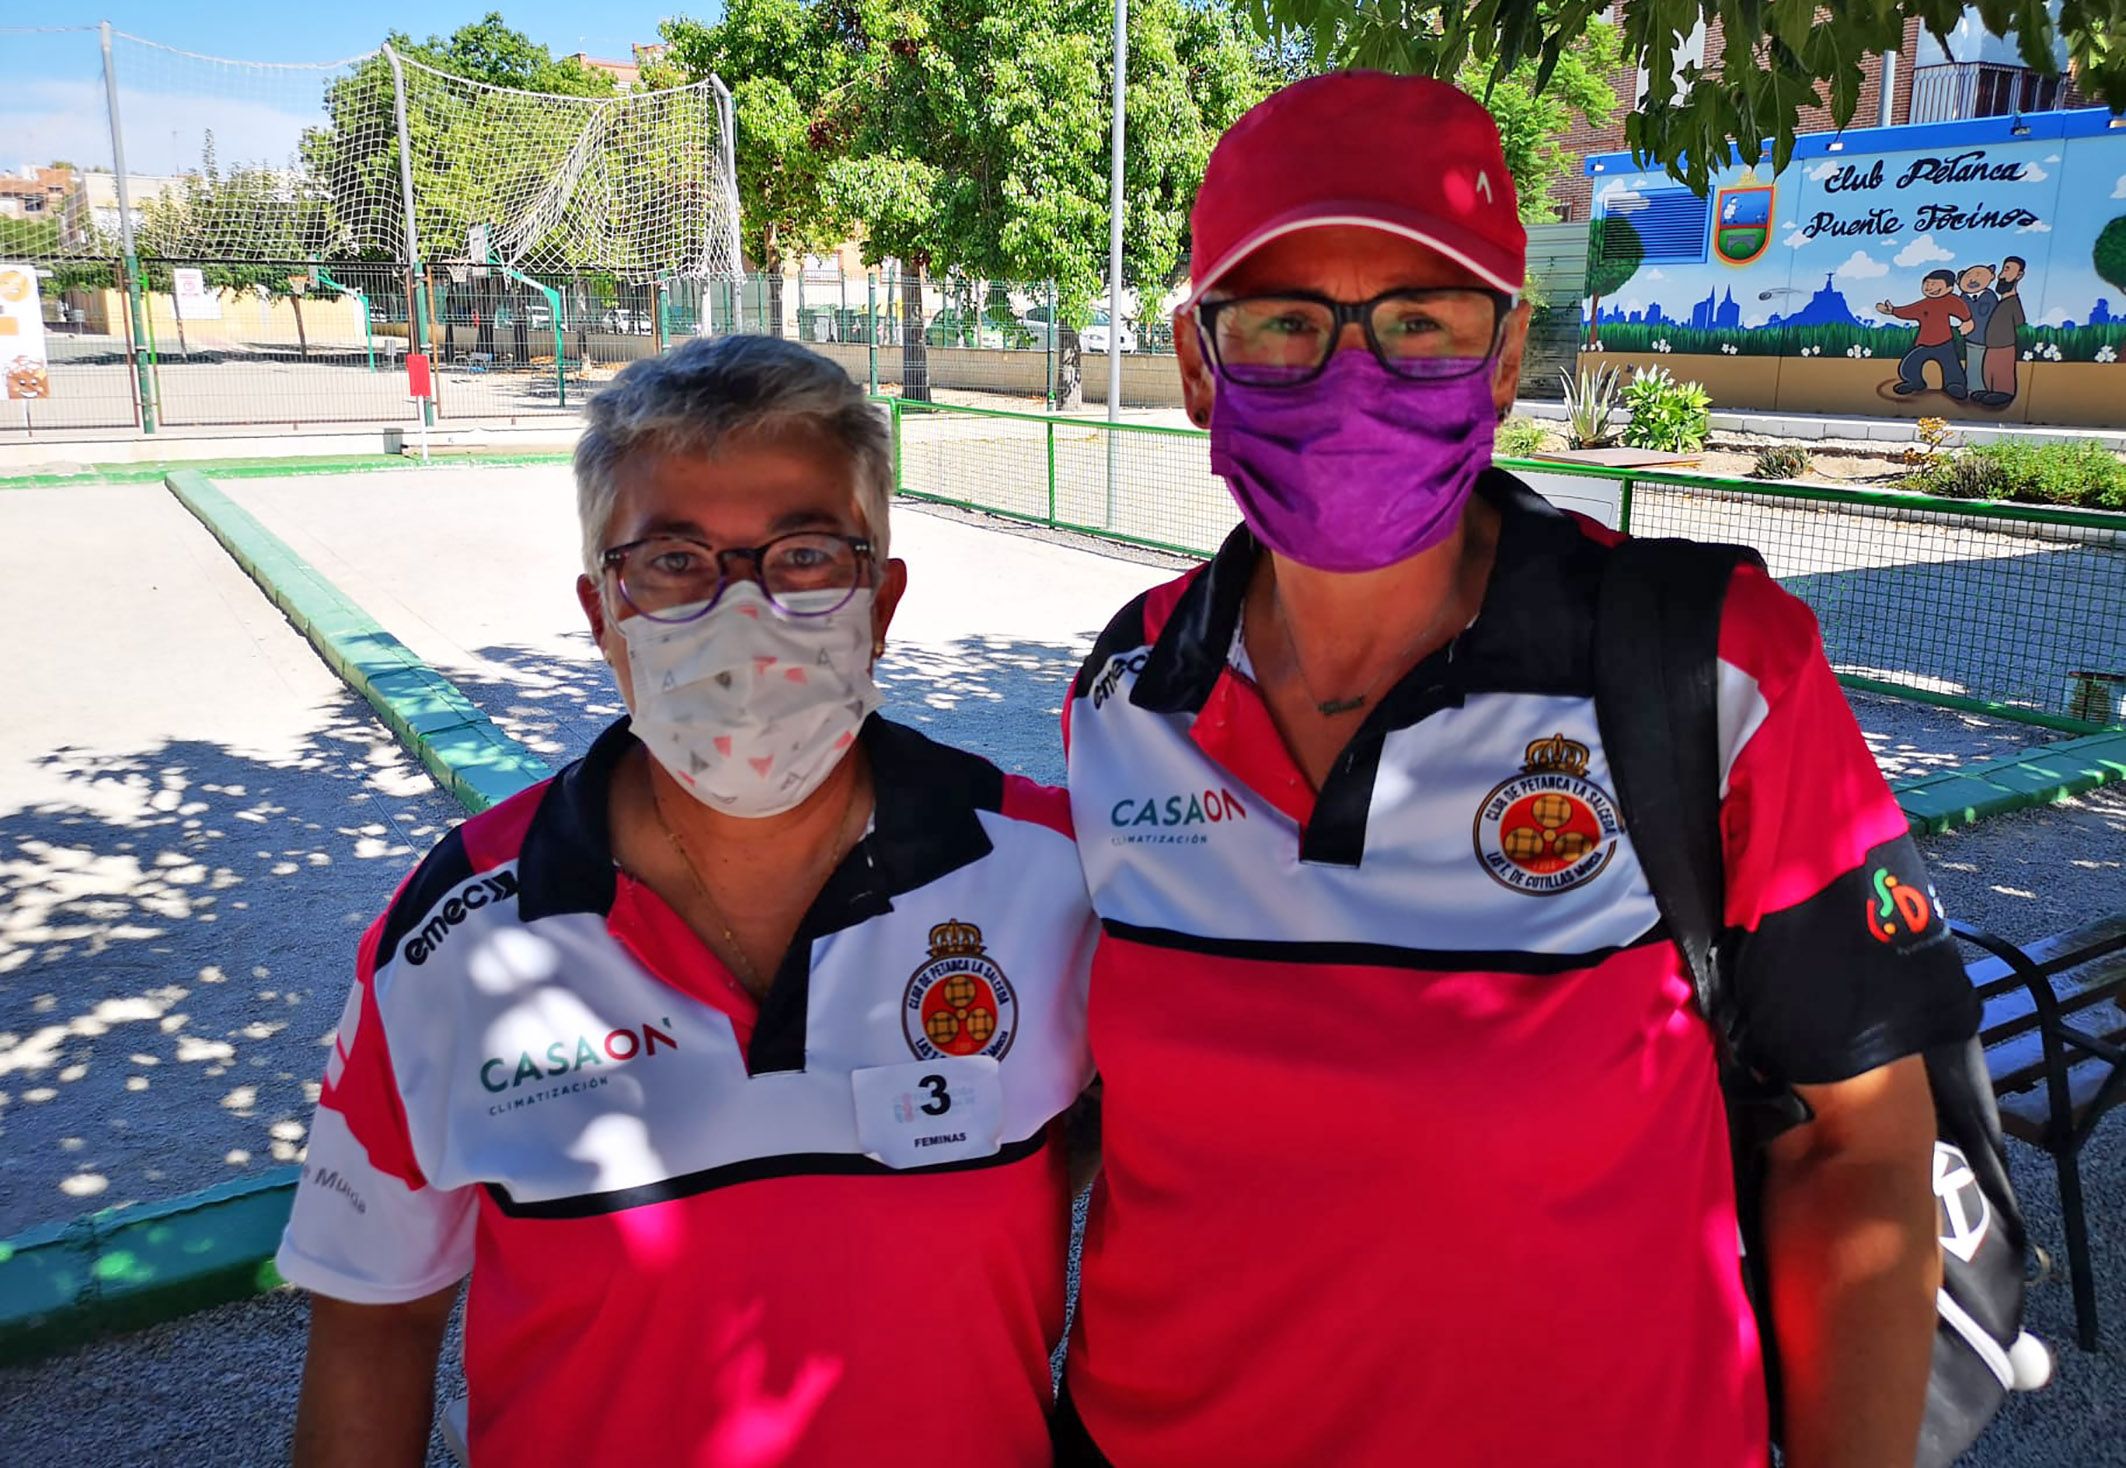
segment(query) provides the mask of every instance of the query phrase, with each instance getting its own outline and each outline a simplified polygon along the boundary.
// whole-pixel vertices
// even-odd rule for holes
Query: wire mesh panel
[[[1205,436],[1199,432],[1130,424],[1109,425],[1085,420],[1057,427],[1057,516],[1062,523],[1205,556],[1216,550],[1239,517],[1222,481],[1210,472]]]
[[[404,272],[387,263],[242,262],[171,259],[144,264],[143,319],[152,353],[148,384],[158,421],[173,426],[404,420],[412,413],[403,364],[408,337]]]
[[[1053,523],[1048,447],[1053,425],[1033,415],[1020,416],[958,410],[945,405],[898,403],[899,485],[904,491],[1043,523]]]
[[[1746,543],[1764,555],[1773,575],[1815,610],[1833,667],[1841,674],[1925,693],[2073,718],[2087,703],[2085,673],[2126,674],[2126,532],[2102,527],[1937,512],[1882,501],[1858,503],[1804,497],[1805,491],[1752,493],[1637,481],[1628,526],[1634,534]]]

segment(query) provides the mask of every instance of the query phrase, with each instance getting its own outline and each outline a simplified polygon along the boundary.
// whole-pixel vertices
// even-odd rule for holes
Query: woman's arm
[[[415,1468],[425,1461],[430,1438],[435,1375],[441,1343],[459,1287],[455,1284],[435,1294],[399,1305],[361,1305],[313,1294],[310,1335],[294,1436],[293,1459],[296,1468]]]

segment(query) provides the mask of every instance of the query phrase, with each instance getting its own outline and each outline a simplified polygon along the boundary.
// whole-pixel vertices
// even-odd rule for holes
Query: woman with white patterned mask
[[[462,1276],[474,1277],[466,1323],[467,1437],[473,1462],[561,1452],[586,1462],[1047,1465],[1051,1354],[1061,1336],[1069,1192],[1060,1118],[1089,1080],[1082,1003],[1094,932],[1062,796],[882,718],[872,673],[908,575],[886,552],[892,451],[881,417],[839,368],[792,342],[737,336],[696,342],[629,368],[593,402],[575,462],[584,556],[578,598],[631,712],[553,779],[473,819],[430,854],[371,933],[335,1047],[280,1268],[317,1295],[295,1453],[302,1464],[420,1462],[437,1348]],[[910,1432],[906,1406],[934,1390],[939,1362],[952,1363],[955,1410]]]

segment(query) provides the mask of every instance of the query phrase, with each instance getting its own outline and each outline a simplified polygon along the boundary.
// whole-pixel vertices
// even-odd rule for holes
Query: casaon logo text
[[[1243,801],[1229,790],[1220,788],[1200,792],[1147,798],[1125,797],[1114,804],[1111,810],[1111,824],[1117,828],[1154,827],[1170,828],[1247,819],[1247,811]]]
[[[514,897],[519,889],[515,872],[499,871],[473,883],[444,901],[432,914],[428,920],[405,940],[400,954],[407,963],[416,966],[423,964],[455,927],[465,921],[470,912]]]
[[[679,1049],[667,1016],[662,1029],[648,1022],[610,1030],[601,1037],[580,1034],[573,1043],[559,1038],[546,1046],[542,1056],[535,1057],[531,1050],[523,1050],[514,1062],[503,1056],[487,1058],[480,1067],[480,1082],[490,1092],[501,1093],[531,1082],[567,1075],[571,1072],[655,1057],[664,1049]]]

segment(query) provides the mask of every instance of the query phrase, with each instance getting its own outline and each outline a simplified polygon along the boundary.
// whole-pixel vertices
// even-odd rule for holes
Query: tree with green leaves
[[[1939,38],[1958,23],[1968,7],[1953,0],[1885,0],[1824,6],[1817,0],[1620,0],[1622,47],[1647,74],[1647,94],[1626,121],[1626,144],[1702,195],[1715,172],[1737,160],[1756,166],[1769,139],[1773,170],[1786,168],[1804,109],[1826,104],[1836,127],[1852,121],[1872,57],[1902,48],[1906,20],[1916,16]],[[1604,7],[1588,0],[1254,0],[1272,34],[1304,33],[1324,63],[1368,66],[1449,78],[1466,76],[1470,67],[1501,83],[1530,63],[1540,93]],[[1974,9],[1993,35],[2015,32],[2023,61],[2041,74],[2055,73],[2054,44],[2063,39],[2081,91],[2117,109],[2126,109],[2126,15],[2118,0],[2071,0],[2057,9],[2034,0],[1984,0]],[[1700,22],[1721,22],[1726,40],[1716,64],[1677,66],[1678,52]],[[1717,84],[1695,85],[1717,71]]]
[[[1637,272],[1643,262],[1643,244],[1635,226],[1624,215],[1606,215],[1591,232],[1586,292],[1591,299],[1586,345],[1593,347],[1599,340],[1599,312],[1602,298],[1620,291]]]
[[[1554,183],[1576,171],[1580,159],[1564,142],[1576,115],[1596,130],[1608,126],[1619,103],[1611,81],[1624,62],[1617,28],[1598,18],[1561,51],[1557,65],[1545,79],[1539,61],[1525,58],[1499,77],[1473,58],[1464,62],[1454,78],[1460,87],[1483,100],[1499,129],[1504,159],[1514,181],[1521,218],[1528,223],[1550,222],[1557,214],[1549,192]]]
[[[2100,278],[2121,291],[2126,291],[2126,214],[2121,214],[2108,222],[2098,234],[2093,246],[2093,265]]]
[[[903,393],[927,397],[923,284],[932,271],[1056,283],[1066,397],[1075,394],[1076,338],[1103,283],[1108,216],[1111,8],[1094,0],[891,0],[857,13],[854,73],[825,109],[828,135],[838,147],[826,173],[832,199],[863,228],[867,259],[902,262]],[[1211,146],[1225,127],[1272,86],[1259,40],[1230,9],[1175,0],[1142,0],[1130,10],[1124,170],[1124,271],[1151,305],[1180,264],[1190,206]]]
[[[830,246],[845,238],[851,225],[827,187],[827,170],[834,156],[839,106],[829,105],[855,73],[858,57],[847,44],[849,16],[840,8],[791,0],[728,0],[721,20],[710,26],[680,16],[662,22],[660,32],[669,49],[664,60],[686,81],[718,75],[731,90],[737,137],[735,153],[743,252],[768,277],[770,330],[779,335],[782,328],[781,272],[787,259]]]

